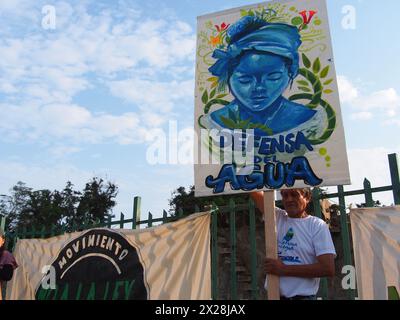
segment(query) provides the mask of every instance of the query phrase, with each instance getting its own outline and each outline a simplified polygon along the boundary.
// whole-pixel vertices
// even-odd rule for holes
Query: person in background
[[[5,282],[10,281],[12,278],[14,271],[18,266],[18,265],[14,257],[9,251],[5,250],[5,240],[6,240],[5,236],[4,231],[0,229],[0,300],[2,300],[2,290],[4,290],[5,286]]]
[[[289,189],[281,190],[282,202],[285,210],[275,208],[277,231],[278,259],[265,258],[264,269],[266,273],[276,275],[280,277],[280,290],[281,300],[315,300],[321,277],[333,277],[335,272],[334,261],[336,253],[328,225],[322,219],[309,215],[306,210],[311,200],[311,191],[307,188],[302,189]],[[263,212],[262,202],[262,193],[251,194],[258,208]]]

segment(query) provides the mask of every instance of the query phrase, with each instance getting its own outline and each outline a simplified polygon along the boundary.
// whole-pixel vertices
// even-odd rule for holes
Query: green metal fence
[[[155,224],[165,223],[175,221],[182,217],[183,213],[182,211],[176,216],[168,216],[166,211],[163,212],[163,216],[160,218],[153,218],[153,215],[149,211],[147,219],[143,220],[140,220],[141,216],[141,197],[134,197],[133,208],[133,218],[126,219],[124,214],[120,213],[119,219],[113,221],[110,217],[107,222],[99,223],[85,223],[82,225],[75,225],[71,227],[62,227],[58,228],[53,226],[49,227],[43,226],[40,230],[33,227],[29,229],[25,227],[14,232],[8,232],[5,228],[6,222],[6,218],[0,216],[0,228],[5,231],[7,240],[6,246],[9,250],[13,250],[17,239],[46,238],[63,234],[67,232],[73,232],[85,230],[92,228],[117,228],[124,229],[128,228],[135,229],[141,226],[151,227]]]
[[[393,204],[400,205],[400,177],[397,153],[388,155],[391,180],[391,185],[379,187],[372,187],[368,179],[365,179],[363,189],[357,190],[345,191],[342,185],[337,186],[337,192],[329,193],[322,192],[320,188],[314,188],[313,193],[314,215],[321,218],[323,217],[320,204],[320,201],[324,199],[338,199],[338,205],[340,213],[340,222],[343,251],[343,265],[354,265],[353,261],[350,229],[350,222],[349,215],[347,211],[346,197],[358,195],[364,195],[366,207],[374,207],[374,194],[389,191],[393,193]],[[228,212],[229,214],[231,257],[230,279],[231,297],[234,300],[237,296],[237,274],[235,266],[236,264],[236,235],[235,216],[238,208],[231,199],[228,207],[218,208],[213,212],[212,227],[212,276],[213,299],[218,299],[219,277],[217,273],[218,269],[218,258],[217,231],[218,229],[216,215]],[[251,298],[255,299],[264,298],[259,296],[259,290],[257,282],[257,267],[261,266],[260,261],[257,261],[256,251],[255,220],[255,210],[253,201],[249,200],[247,208],[249,223],[249,242],[251,245],[251,249],[248,253],[248,258],[251,262]],[[327,299],[328,295],[328,290],[327,279],[321,279],[319,294],[320,298]],[[356,289],[347,289],[347,299],[354,300],[356,296]]]
[[[372,187],[368,179],[365,179],[363,189],[357,190],[346,191],[342,185],[337,186],[337,192],[329,193],[322,192],[320,188],[314,188],[313,193],[314,215],[321,218],[323,217],[320,204],[320,201],[324,199],[337,199],[340,213],[340,231],[342,240],[343,260],[343,265],[354,265],[352,251],[349,215],[347,211],[346,197],[358,195],[364,195],[366,207],[374,207],[374,194],[389,191],[393,193],[393,204],[400,205],[400,178],[397,153],[388,155],[391,180],[391,185],[379,187]],[[224,208],[220,208],[213,213],[212,226],[212,276],[213,299],[218,299],[219,277],[217,273],[218,269],[218,258],[217,231],[218,229],[216,215],[219,214],[229,212],[230,237],[231,241],[231,259],[232,265],[230,269],[230,278],[231,298],[235,299],[237,296],[237,273],[235,268],[236,260],[236,235],[235,216],[237,209],[233,200],[230,200],[229,206]],[[256,251],[255,218],[255,210],[253,201],[249,200],[247,211],[249,222],[249,242],[252,248],[248,253],[248,258],[251,262],[250,266],[251,272],[251,298],[255,299],[264,298],[259,296],[259,290],[257,282],[257,270],[261,265],[260,261],[257,261]],[[319,294],[320,298],[327,299],[328,295],[328,286],[327,279],[321,279]],[[356,298],[356,289],[347,289],[347,299],[352,300]]]
[[[264,299],[260,294],[260,285],[257,278],[257,273],[262,263],[257,256],[257,246],[261,242],[257,240],[256,225],[256,210],[254,202],[250,199],[247,204],[236,204],[234,200],[230,198],[228,206],[218,207],[211,204],[211,245],[212,283],[212,299],[221,299],[220,293],[221,277],[219,270],[220,263],[219,233],[220,227],[218,223],[220,217],[224,215],[228,218],[229,238],[229,299],[238,299],[238,290],[242,289],[238,285],[237,228],[236,224],[237,218],[244,217],[248,224],[248,242],[250,250],[248,250],[249,272],[251,276],[249,299]],[[313,192],[314,215],[322,218],[320,201],[324,199],[338,199],[342,242],[343,246],[343,265],[353,265],[350,236],[350,223],[346,205],[346,196],[364,195],[366,207],[374,206],[374,194],[379,192],[392,191],[394,205],[400,205],[400,174],[397,154],[390,154],[388,158],[392,185],[380,187],[372,187],[369,181],[365,179],[364,188],[359,190],[345,191],[343,186],[337,186],[337,192],[327,193],[316,187]],[[146,220],[141,220],[141,198],[135,196],[133,206],[133,218],[126,219],[122,212],[118,220],[111,221],[111,219],[104,223],[78,226],[69,231],[83,230],[95,227],[122,228],[130,228],[135,229],[140,226],[151,227],[155,225],[175,221],[191,213],[180,210],[173,216],[169,216],[165,210],[161,218],[156,218],[149,212]],[[63,228],[59,229],[43,227],[41,230],[31,229],[18,230],[17,232],[8,234],[8,248],[12,250],[17,238],[44,238],[61,234],[67,231]],[[319,294],[325,300],[328,296],[328,288],[327,279],[322,279]],[[355,299],[356,291],[350,288],[347,292],[347,299]],[[5,218],[0,216],[0,227],[4,229],[5,223]],[[194,211],[198,212],[199,208],[195,206]]]

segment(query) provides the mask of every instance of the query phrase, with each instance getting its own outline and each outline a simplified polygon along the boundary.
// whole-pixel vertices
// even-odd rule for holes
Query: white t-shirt
[[[278,255],[284,264],[289,265],[302,265],[313,264],[317,262],[317,256],[325,254],[334,254],[336,257],[336,253],[329,230],[328,225],[321,219],[310,215],[306,218],[290,218],[284,210],[277,208],[275,210],[277,227]],[[304,296],[315,295],[318,291],[320,279],[316,278],[280,277],[280,294],[288,298],[298,295]]]

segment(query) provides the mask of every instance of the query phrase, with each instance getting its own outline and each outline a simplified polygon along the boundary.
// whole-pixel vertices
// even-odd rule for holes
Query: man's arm
[[[317,263],[313,264],[305,265],[285,265],[281,260],[271,259],[266,258],[265,263],[265,272],[271,274],[280,276],[293,277],[313,278],[326,277],[333,277],[335,274],[334,257],[336,256],[333,254],[324,254],[317,257]]]

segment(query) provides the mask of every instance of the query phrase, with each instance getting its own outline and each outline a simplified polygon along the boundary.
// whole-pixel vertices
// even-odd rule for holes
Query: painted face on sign
[[[290,81],[290,77],[286,60],[282,57],[274,54],[251,51],[244,54],[238,65],[234,70],[229,80],[230,89],[232,93],[239,102],[243,106],[252,112],[259,112],[264,110],[274,103],[283,93],[287,87]]]

